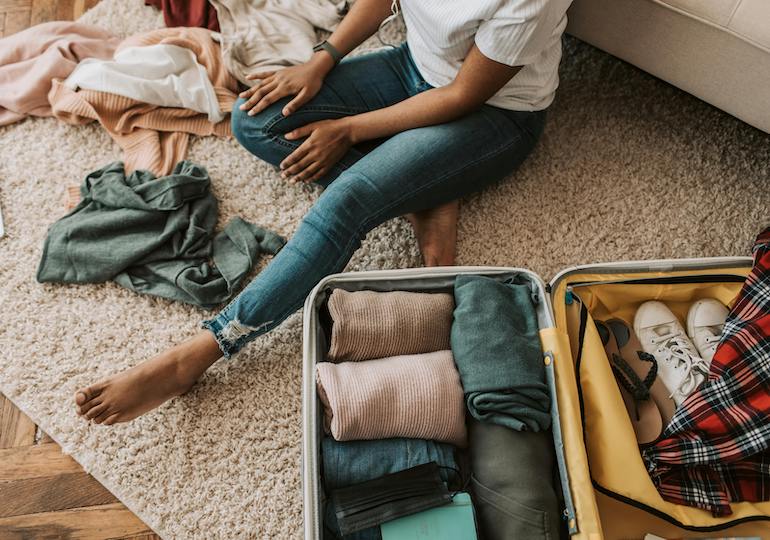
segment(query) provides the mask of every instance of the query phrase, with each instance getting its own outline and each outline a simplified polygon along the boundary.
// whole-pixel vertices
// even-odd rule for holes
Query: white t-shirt
[[[400,0],[407,31],[407,41],[417,68],[428,83],[436,87],[447,85],[453,81],[462,63],[474,42],[485,57],[510,66],[523,66],[521,70],[499,91],[487,103],[501,108],[525,111],[543,110],[552,103],[558,83],[558,68],[561,57],[561,37],[566,25],[566,11],[572,0]]]

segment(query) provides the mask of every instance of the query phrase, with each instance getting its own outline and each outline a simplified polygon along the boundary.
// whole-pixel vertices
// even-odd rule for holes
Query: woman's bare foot
[[[456,251],[457,223],[459,211],[459,201],[454,201],[438,207],[406,215],[412,226],[415,233],[425,266],[449,266],[454,264]]]
[[[123,372],[76,391],[75,398],[78,414],[98,424],[111,425],[118,422],[127,422],[157,407],[169,399],[187,392],[208,367],[222,355],[213,334],[205,329],[189,340],[166,351],[157,356]]]

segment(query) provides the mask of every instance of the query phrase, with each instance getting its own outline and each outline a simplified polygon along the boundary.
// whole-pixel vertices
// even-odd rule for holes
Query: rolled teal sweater
[[[460,376],[469,413],[479,421],[498,424],[516,430],[542,431],[550,427],[550,395],[547,387],[536,311],[530,283],[518,276],[504,283],[484,276],[461,275],[456,278],[454,287],[455,307],[451,332],[451,347]]]

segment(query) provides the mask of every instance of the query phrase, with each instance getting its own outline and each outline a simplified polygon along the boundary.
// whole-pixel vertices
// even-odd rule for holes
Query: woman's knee
[[[239,143],[252,153],[263,159],[270,161],[275,143],[275,134],[272,129],[276,119],[276,114],[280,115],[280,110],[276,112],[272,106],[254,115],[249,115],[247,110],[241,110],[240,106],[246,101],[239,97],[233,105],[231,116],[231,125],[232,133]]]
[[[242,98],[238,98],[232,107],[231,116],[231,126],[234,136],[240,141],[242,138],[251,137],[256,134],[263,134],[267,125],[267,119],[263,111],[259,114],[251,116],[248,110],[242,110],[241,105],[246,101]]]

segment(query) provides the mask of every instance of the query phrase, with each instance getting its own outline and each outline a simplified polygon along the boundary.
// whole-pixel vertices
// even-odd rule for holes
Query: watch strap
[[[329,53],[332,58],[334,59],[335,65],[339,63],[342,60],[343,56],[335,47],[326,40],[325,40],[318,44],[313,47],[313,51],[316,52],[323,50]]]

